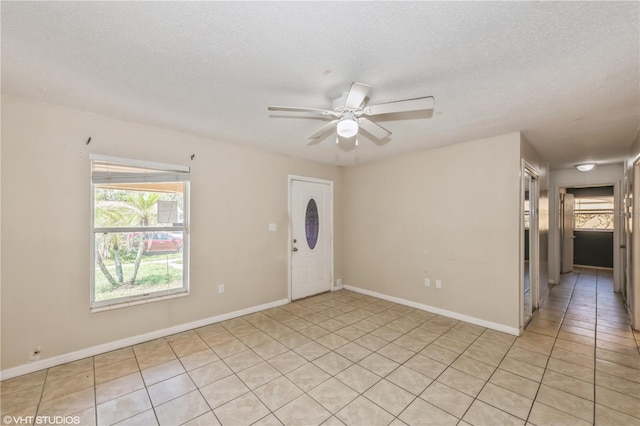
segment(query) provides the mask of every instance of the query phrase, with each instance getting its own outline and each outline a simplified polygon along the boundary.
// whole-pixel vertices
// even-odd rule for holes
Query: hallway
[[[524,334],[516,343],[525,341],[538,343],[527,347],[532,351],[545,355],[550,355],[545,364],[545,373],[532,410],[532,416],[540,402],[585,420],[591,419],[597,425],[640,425],[640,356],[638,350],[640,334],[632,331],[620,295],[613,292],[612,271],[576,268],[574,272],[562,276],[560,285],[551,286],[548,298],[534,315]],[[537,423],[536,418],[529,416],[529,422]],[[541,366],[545,358],[540,358]]]

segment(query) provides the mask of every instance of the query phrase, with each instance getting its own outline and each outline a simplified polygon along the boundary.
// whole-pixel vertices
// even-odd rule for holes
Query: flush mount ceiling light
[[[350,138],[356,135],[358,132],[359,127],[357,121],[351,116],[347,116],[338,122],[337,127],[337,134],[342,137],[346,138]]]
[[[586,172],[592,170],[595,166],[595,164],[593,163],[586,163],[584,164],[580,164],[575,166],[577,170],[581,171],[582,172]]]

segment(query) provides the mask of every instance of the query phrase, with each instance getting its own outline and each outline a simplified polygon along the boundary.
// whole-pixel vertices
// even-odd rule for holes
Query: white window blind
[[[184,166],[169,165],[161,163],[139,162],[125,159],[121,159],[110,157],[104,157],[100,158],[92,158],[92,183],[98,184],[139,183],[170,182],[189,182],[189,168]]]

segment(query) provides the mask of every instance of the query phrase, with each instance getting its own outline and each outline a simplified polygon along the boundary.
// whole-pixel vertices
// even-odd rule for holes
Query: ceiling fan
[[[334,118],[308,137],[313,140],[310,144],[320,143],[321,137],[335,129],[337,134],[336,142],[356,136],[355,145],[358,145],[358,133],[360,128],[376,138],[381,139],[390,136],[391,132],[366,117],[378,115],[433,109],[435,99],[431,96],[408,99],[374,105],[365,105],[365,99],[372,86],[363,83],[353,82],[349,91],[344,93],[332,103],[333,110],[312,108],[277,106],[269,106],[268,111],[305,112],[316,113]]]

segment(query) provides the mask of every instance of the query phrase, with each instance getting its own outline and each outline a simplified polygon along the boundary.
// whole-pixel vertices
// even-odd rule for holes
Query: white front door
[[[291,187],[290,195],[291,245],[291,294],[292,300],[298,299],[331,290],[332,286],[332,191],[330,183],[292,179],[290,183]]]

